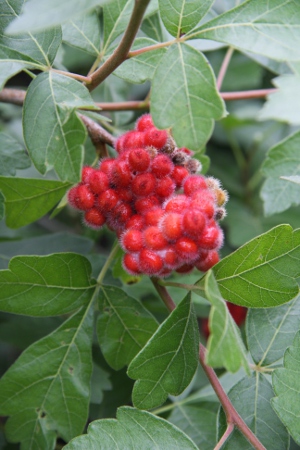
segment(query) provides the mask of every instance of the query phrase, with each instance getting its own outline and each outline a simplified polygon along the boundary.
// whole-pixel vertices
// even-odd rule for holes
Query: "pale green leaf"
[[[133,0],[114,0],[106,4],[103,8],[104,26],[103,34],[104,48],[103,52],[105,53],[108,48],[114,41],[118,36],[124,32],[128,24],[134,4]]]
[[[300,175],[300,155],[299,151],[300,141],[300,132],[298,131],[280,142],[269,150],[267,157],[262,166],[262,172],[267,178],[261,190],[261,196],[264,202],[264,210],[266,215],[274,214],[285,210],[294,205],[300,204],[300,187],[296,184],[282,178],[288,176],[295,176]]]
[[[73,19],[62,25],[63,41],[70,45],[85,51],[95,56],[98,56],[100,52],[101,38],[101,33],[99,16],[97,11],[91,11]]]
[[[255,363],[264,366],[272,364],[278,361],[282,358],[287,347],[292,344],[296,332],[300,327],[300,296],[297,296],[294,300],[284,305],[274,308],[258,310],[250,309],[247,315],[246,330],[248,348]]]
[[[25,99],[23,120],[24,130],[24,139],[30,155],[36,168],[43,174],[53,168],[62,180],[76,182],[80,179],[80,175],[83,158],[83,146],[86,136],[85,127],[75,113],[76,108],[97,109],[86,87],[74,79],[54,73],[49,72],[38,75],[30,85]]]
[[[168,32],[176,37],[180,37],[181,35],[185,34],[197,25],[201,19],[208,11],[214,2],[214,0],[203,0],[200,2],[196,2],[193,0],[159,0],[159,5],[160,15]]]
[[[133,450],[149,449],[162,450],[170,449],[175,450],[197,450],[197,446],[180,430],[169,422],[150,413],[126,406],[123,406],[117,410],[117,419],[108,419],[98,420],[91,423],[88,428],[88,434],[74,439],[63,449],[67,450],[81,450],[85,449],[92,450],[106,450],[115,448]]]
[[[156,13],[144,19],[141,26],[142,31],[150,38],[154,40],[159,42],[163,42],[164,40],[164,33],[161,22],[160,17],[158,13]]]
[[[154,318],[142,305],[139,301],[129,296],[120,288],[107,286],[102,286],[99,295],[99,306],[100,314],[97,324],[97,334],[102,352],[108,364],[116,370],[120,369],[124,366],[129,364],[136,355],[144,346],[156,330],[158,326],[157,322]]]
[[[17,169],[24,169],[30,167],[30,161],[26,153],[23,145],[18,141],[10,135],[4,132],[0,132],[0,175],[15,175]]]
[[[54,26],[59,25],[71,19],[76,16],[79,16],[99,6],[101,6],[108,2],[108,0],[78,0],[75,2],[72,0],[29,0],[24,3],[23,1],[19,0],[19,3],[24,4],[21,15],[9,25],[6,31],[7,33],[14,34],[26,31],[33,31],[50,28]]]
[[[168,419],[168,421],[175,425],[191,438],[200,450],[212,450],[216,444],[216,413],[207,409],[203,406],[189,405],[178,405],[172,412]]]
[[[143,83],[148,80],[152,79],[154,72],[161,60],[167,49],[162,48],[156,50],[147,52],[127,60],[120,66],[114,71],[114,75],[132,83]],[[136,50],[141,48],[145,48],[149,46],[158,43],[152,39],[146,38],[137,38],[133,46],[132,45],[132,50]]]
[[[224,298],[231,302],[242,306],[262,308],[276,306],[286,303],[296,296],[299,292],[299,288],[295,278],[300,275],[300,267],[299,263],[300,253],[300,230],[294,230],[288,225],[280,225],[253,239],[228,256],[224,258],[215,266],[213,270],[221,292]]]
[[[16,61],[12,61],[8,59],[2,60],[0,58],[0,89],[2,89],[7,81],[12,77],[22,71],[24,68],[33,69],[35,68],[35,65],[31,65],[27,63],[23,62]]]
[[[168,394],[179,395],[188,386],[192,379],[197,368],[198,361],[199,341],[199,333],[195,313],[194,313],[190,294],[188,294],[169,316],[160,326],[144,347],[131,362],[128,368],[128,375],[132,378],[139,381],[135,383],[132,396],[134,405],[140,408],[147,409],[156,407],[163,403],[167,398]]]
[[[275,370],[272,375],[272,380],[273,386],[276,396],[272,401],[272,405],[277,414],[295,441],[300,445],[300,431],[299,427],[300,413],[300,332],[298,332],[295,337],[293,343],[286,351],[284,357],[284,368],[280,368]]]
[[[18,228],[33,222],[43,216],[52,208],[57,204],[71,185],[70,183],[64,183],[60,181],[39,179],[19,178],[0,177],[0,189],[5,197],[6,219],[6,224],[12,228]]]
[[[225,43],[243,51],[248,51],[260,54],[276,60],[300,60],[300,12],[297,0],[271,0],[267,1],[255,0],[248,0],[235,8],[196,28],[189,33],[189,38],[206,38]]]
[[[10,416],[6,424],[6,434],[9,441],[22,443],[21,450],[53,450],[58,436],[68,441],[82,432],[88,417],[89,394],[92,365],[91,345],[93,316],[90,303],[86,308],[82,309],[51,334],[30,346],[9,369],[0,381],[0,414],[4,416]]]
[[[236,384],[229,392],[228,397],[239,414],[248,426],[254,433],[267,450],[287,450],[289,447],[289,436],[285,428],[279,420],[273,410],[270,401],[274,394],[272,387],[265,377],[257,372],[250,377],[246,377]],[[235,428],[233,432],[222,447],[222,450],[253,450],[253,447],[245,437]],[[219,417],[219,423],[218,438],[220,439],[227,427],[226,418],[222,408]]]
[[[95,284],[91,280],[91,266],[89,262],[85,257],[72,253],[60,253],[47,256],[18,256],[11,259],[8,269],[0,271],[0,310],[11,313],[38,316],[61,315],[77,309],[89,301],[94,292]]]
[[[178,146],[184,146],[196,151],[204,147],[212,132],[214,120],[220,119],[226,114],[224,104],[217,91],[213,72],[205,57],[198,51],[185,44],[172,45],[162,58],[156,70],[153,78],[151,98],[151,111],[155,124],[160,128],[167,128],[172,127],[172,132]]]
[[[263,120],[270,120],[272,119],[287,122],[293,125],[300,125],[300,112],[299,108],[300,100],[300,75],[290,75],[286,74],[273,80],[274,85],[280,90],[269,95],[266,102],[263,107],[258,116],[258,119]]]
[[[239,330],[228,310],[227,306],[220,293],[218,286],[214,277],[213,272],[210,271],[205,277],[205,292],[208,299],[212,305],[209,317],[209,325],[210,333],[207,346],[206,360],[207,364],[213,367],[224,367],[231,372],[237,372],[242,365],[248,373],[249,371],[249,366],[247,361],[246,352]]]

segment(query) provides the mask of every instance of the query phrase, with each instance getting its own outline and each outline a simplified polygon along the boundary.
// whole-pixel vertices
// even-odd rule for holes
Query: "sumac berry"
[[[183,185],[184,193],[188,196],[190,196],[195,192],[201,189],[207,189],[207,184],[204,177],[199,175],[191,175],[185,179]]]
[[[119,200],[119,198],[115,191],[113,189],[109,189],[99,195],[98,200],[98,206],[100,209],[104,214],[108,214],[117,204]]]
[[[203,231],[200,235],[197,240],[198,244],[201,248],[211,250],[215,249],[219,249],[221,247],[223,240],[223,233],[219,226],[213,221],[205,227]]]
[[[162,270],[163,266],[163,262],[162,258],[154,251],[145,248],[140,251],[139,256],[139,267],[140,271],[144,273],[149,275],[153,275],[157,274]]]
[[[140,148],[144,146],[145,144],[145,135],[143,132],[135,131],[129,131],[124,135],[124,139],[122,142],[122,150],[126,150],[128,148]]]
[[[132,229],[127,229],[121,237],[121,245],[124,250],[130,252],[136,252],[140,251],[143,247],[143,233],[137,229],[136,229],[130,228]]]
[[[87,225],[93,228],[99,228],[103,226],[105,224],[106,220],[105,216],[96,208],[94,206],[93,208],[87,211],[86,212],[84,215],[84,219]]]
[[[135,206],[135,210],[140,214],[144,214],[152,209],[157,207],[160,206],[159,200],[153,195],[151,195],[145,198],[140,198],[136,200],[134,206]]]
[[[182,213],[185,209],[189,207],[190,203],[190,199],[184,195],[177,195],[169,199],[165,204],[165,211],[168,212],[175,212]]]
[[[90,175],[88,184],[92,192],[96,194],[99,194],[103,192],[109,188],[109,180],[107,174],[104,172],[99,170],[95,170]]]
[[[144,197],[154,193],[155,185],[156,185],[156,181],[155,176],[150,173],[141,173],[143,174],[139,174],[133,179],[131,187],[133,193],[137,196]]]
[[[113,167],[111,172],[110,179],[111,183],[117,188],[130,186],[128,185],[130,184],[132,177],[132,173],[126,161],[120,160],[122,161],[116,161],[115,165]]]
[[[127,228],[125,229],[133,228],[138,230],[142,230],[145,226],[145,221],[143,216],[136,214],[130,217],[126,223],[125,227]]]
[[[153,128],[154,126],[151,115],[149,114],[144,114],[137,120],[136,125],[136,130],[142,132],[150,128]]]
[[[183,187],[182,186],[183,181],[189,174],[189,173],[187,169],[185,167],[181,166],[175,166],[171,175],[172,178],[176,184],[177,188]]]
[[[204,215],[201,211],[193,209],[190,209],[185,212],[183,216],[182,223],[183,229],[186,234],[192,237],[196,237],[200,235],[203,230],[206,224],[206,219]]]
[[[172,179],[167,176],[162,179],[158,180],[157,181],[157,182],[155,190],[156,195],[165,199],[169,197],[174,193],[176,186]]]
[[[148,226],[152,226],[157,225],[160,221],[164,214],[164,210],[162,208],[158,207],[146,212],[144,215],[145,224]]]
[[[86,184],[89,182],[90,175],[94,173],[94,171],[96,170],[89,166],[84,166],[82,169],[82,175],[81,173],[82,182]]]
[[[164,235],[167,239],[172,241],[177,239],[181,237],[182,235],[182,215],[178,213],[171,213],[173,212],[166,214],[162,219],[161,223],[160,224],[162,231]]]
[[[175,249],[179,256],[186,261],[190,262],[196,259],[198,255],[199,252],[197,243],[193,240],[187,237],[180,237],[175,244]]]
[[[90,209],[94,206],[95,200],[95,199],[94,195],[86,185],[82,184],[81,184],[69,191],[69,196],[68,196],[70,204],[75,206],[76,208],[81,210],[86,211]]]
[[[124,255],[123,260],[123,266],[126,271],[133,275],[137,275],[140,274],[140,266],[138,256],[138,254],[130,254],[128,253]]]
[[[172,162],[168,156],[163,154],[159,154],[152,160],[151,165],[151,171],[156,178],[162,178],[168,175],[173,171],[174,167],[173,163]]]
[[[219,255],[217,251],[215,250],[210,250],[205,258],[201,258],[194,263],[195,267],[199,270],[203,272],[205,272],[207,271],[219,262]]]
[[[158,130],[158,129],[154,127],[146,130],[144,134],[144,144],[147,146],[152,146],[158,149],[161,149],[167,143],[168,135],[166,131],[167,130]]]
[[[160,250],[164,248],[167,244],[167,241],[164,236],[160,228],[156,226],[150,226],[145,229],[143,234],[145,246],[148,248],[155,250]]]
[[[145,149],[141,148],[131,149],[128,155],[128,163],[132,171],[143,172],[147,170],[150,165],[150,156],[148,152]]]

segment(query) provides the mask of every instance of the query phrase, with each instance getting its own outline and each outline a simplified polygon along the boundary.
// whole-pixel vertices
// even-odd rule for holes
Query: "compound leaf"
[[[123,406],[117,410],[117,419],[108,419],[98,420],[91,423],[88,428],[88,434],[74,439],[63,449],[67,450],[77,450],[85,448],[91,450],[100,450],[116,448],[121,448],[135,450],[155,448],[157,450],[173,449],[184,450],[197,450],[196,445],[179,429],[165,420],[145,411],[141,411],[131,407]]]
[[[144,347],[131,362],[128,368],[128,375],[137,381],[134,386],[133,393],[133,401],[134,405],[140,408],[147,409],[153,408],[158,406],[166,400],[168,394],[178,395],[189,385],[196,370],[198,362],[199,340],[199,334],[196,319],[191,300],[191,297],[189,293],[169,316],[160,326]]]
[[[0,271],[0,310],[11,313],[38,316],[61,315],[75,310],[88,302],[93,294],[95,286],[91,281],[91,266],[89,262],[85,257],[72,253],[60,253],[47,256],[18,256],[11,259],[8,269]]]
[[[91,346],[93,317],[91,303],[66,321],[55,331],[29,347],[23,353],[0,380],[0,414],[4,416],[10,416],[6,424],[6,434],[10,442],[22,442],[21,449],[26,450],[53,450],[57,435],[67,441],[82,432],[88,416],[89,394],[92,365]]]
[[[20,144],[20,142],[8,134],[4,132],[0,132],[0,175],[15,175],[17,169],[24,169],[30,167],[30,161],[25,151],[24,146]]]
[[[116,370],[118,370],[129,363],[143,347],[156,330],[158,325],[153,316],[143,307],[139,301],[127,295],[122,289],[109,286],[102,286],[99,296],[99,306],[100,314],[97,325],[97,333],[102,352],[108,364]]]
[[[217,91],[213,72],[205,57],[197,50],[185,44],[172,45],[161,59],[153,77],[151,99],[151,111],[155,124],[160,128],[172,127],[173,135],[178,146],[184,146],[197,151],[203,147],[212,133],[214,121],[221,118],[225,115],[224,103]]]
[[[86,136],[85,128],[75,112],[77,108],[97,109],[86,87],[74,79],[54,73],[49,72],[38,75],[29,86],[25,100],[23,121],[25,142],[34,164],[43,175],[50,169],[54,168],[61,180],[75,182],[79,181],[83,155],[83,146]]]
[[[300,336],[300,332],[298,331],[291,346],[286,351],[284,357],[284,368],[280,368],[275,370],[272,375],[272,382],[276,397],[272,399],[272,405],[277,414],[286,427],[297,444],[300,444],[300,432],[299,428],[300,406]]]
[[[212,304],[209,319],[209,325],[210,333],[207,346],[206,363],[213,367],[224,367],[231,372],[236,372],[242,366],[249,372],[249,367],[246,356],[246,351],[238,328],[229,312],[225,302],[222,297],[215,279],[212,271],[210,271],[205,278],[205,290],[207,298]]]
[[[300,188],[298,184],[292,183],[288,180],[281,178],[287,176],[295,176],[300,175],[300,157],[299,153],[300,137],[300,132],[298,131],[280,142],[269,150],[267,157],[262,166],[262,172],[267,178],[261,190],[261,196],[264,202],[264,209],[266,216],[284,211],[293,205],[300,205]]]
[[[285,304],[275,308],[265,309],[250,309],[247,314],[246,329],[248,348],[255,363],[264,366],[272,364],[280,360],[283,356],[284,352],[289,345],[291,345],[296,332],[300,327],[300,296]]]
[[[248,51],[262,55],[277,60],[300,60],[300,33],[299,24],[300,14],[298,2],[295,0],[270,0],[266,2],[259,0],[247,0],[240,5],[191,31],[189,37],[210,39],[225,43],[243,51]]]
[[[299,288],[295,278],[300,275],[300,267],[299,263],[300,253],[300,229],[293,231],[290,225],[280,225],[253,239],[228,256],[223,259],[215,266],[213,270],[221,292],[224,298],[231,302],[242,306],[262,308],[276,306],[283,304],[294,298],[299,293]]]
[[[213,0],[205,0],[196,3],[192,0],[160,0],[159,5],[160,15],[167,30],[174,36],[180,37],[181,35],[185,34],[198,24],[202,17],[204,17],[214,2]]]
[[[71,184],[67,182],[64,183],[60,181],[39,179],[19,178],[0,177],[0,188],[5,198],[6,222],[9,227],[13,228],[17,228],[33,222],[44,215],[59,202]]]
[[[270,401],[274,394],[271,385],[263,375],[257,373],[240,381],[229,391],[228,396],[236,410],[248,426],[255,434],[266,449],[279,450],[286,450],[289,446],[289,436],[286,430],[272,409]],[[236,429],[235,429],[222,448],[222,450],[253,450],[252,446],[246,438]],[[226,418],[222,408],[219,417],[219,428],[218,433],[220,439],[227,427]]]

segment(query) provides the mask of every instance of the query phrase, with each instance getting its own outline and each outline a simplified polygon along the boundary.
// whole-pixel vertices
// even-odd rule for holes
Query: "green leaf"
[[[201,19],[208,11],[214,2],[214,0],[203,0],[200,2],[196,2],[192,0],[159,0],[159,5],[160,15],[165,26],[169,33],[174,36],[179,38],[181,35],[185,34],[197,25]]]
[[[168,421],[175,425],[191,438],[200,450],[210,450],[214,448],[216,444],[216,413],[204,407],[193,405],[178,405],[172,412],[168,419]]]
[[[97,7],[105,4],[109,0],[77,0],[75,4],[73,0],[64,0],[63,2],[60,0],[47,0],[47,2],[38,0],[29,0],[23,4],[23,1],[19,0],[19,2],[23,6],[21,15],[10,24],[6,31],[7,33],[14,34],[26,31],[33,31],[50,28],[54,26],[59,25],[69,20],[75,16],[79,16]]]
[[[114,76],[115,75],[129,82],[139,84],[152,79],[156,68],[167,49],[162,48],[156,50],[147,52],[127,60],[120,66],[114,71]],[[132,50],[143,48],[156,44],[157,42],[151,39],[147,38],[137,38],[133,46],[132,45]]]
[[[262,172],[267,178],[261,190],[261,196],[264,202],[264,210],[266,215],[274,214],[286,210],[291,206],[300,204],[300,186],[280,177],[285,176],[293,176],[300,175],[300,157],[299,153],[300,137],[300,132],[298,131],[280,142],[269,150],[267,157],[262,166]]]
[[[8,60],[1,60],[0,58],[0,89],[2,89],[7,81],[12,77],[22,71],[24,68],[33,69],[35,68],[35,66],[22,62],[16,62]]]
[[[54,73],[48,72],[37,76],[30,85],[25,99],[23,121],[25,142],[32,160],[38,171],[44,174],[49,170],[54,168],[61,180],[76,182],[80,179],[80,175],[83,158],[83,146],[86,136],[86,129],[75,113],[76,108],[97,109],[86,87],[74,79]]]
[[[265,366],[273,364],[279,361],[282,357],[287,347],[292,344],[296,332],[300,327],[300,296],[297,296],[295,299],[284,305],[275,308],[255,310],[251,309],[248,311],[246,323],[246,331],[248,347],[252,357],[255,363],[261,366]]]
[[[229,392],[228,397],[239,414],[248,426],[255,434],[265,448],[275,450],[285,450],[289,448],[289,436],[285,428],[278,419],[271,406],[270,401],[274,394],[271,385],[263,375],[257,373],[249,377],[243,379],[234,386]],[[222,447],[222,450],[253,450],[252,445],[236,428]],[[218,438],[220,439],[227,427],[226,418],[222,408],[219,417],[219,423]]]
[[[259,0],[249,0],[244,2],[240,5],[193,30],[189,34],[189,38],[199,38],[212,39],[216,41],[223,42],[243,51],[248,51],[260,54],[276,60],[300,60],[300,54],[299,6],[297,0],[270,0],[266,2]]]
[[[0,132],[0,175],[15,175],[17,169],[24,169],[30,167],[30,161],[28,157],[25,152],[24,146],[21,145],[20,142],[8,134],[4,132]]]
[[[248,373],[249,371],[249,366],[247,361],[246,352],[239,330],[228,310],[227,306],[220,293],[218,286],[214,277],[213,272],[210,271],[205,277],[205,292],[208,299],[212,305],[209,317],[209,325],[210,333],[207,346],[206,363],[213,367],[224,367],[231,372],[237,372],[242,365]]]
[[[139,301],[129,296],[120,288],[108,286],[102,286],[99,296],[99,306],[100,314],[97,325],[97,332],[100,345],[103,354],[108,364],[116,370],[120,369],[124,366],[129,364],[136,355],[144,346],[156,330],[158,325],[153,316],[143,307]]]
[[[273,80],[273,84],[280,90],[269,95],[266,102],[260,112],[259,111],[258,119],[263,120],[268,120],[272,119],[287,122],[293,125],[300,125],[300,119],[299,105],[300,101],[300,75],[290,75],[286,74]]]
[[[280,368],[275,370],[272,375],[272,382],[276,397],[272,399],[272,405],[277,414],[295,441],[300,445],[300,432],[299,428],[300,406],[300,332],[298,331],[291,346],[286,351],[284,357],[284,368]]]
[[[6,424],[6,434],[9,441],[14,442],[22,442],[22,448],[29,450],[53,450],[57,436],[62,437],[66,442],[82,432],[88,416],[89,393],[92,368],[91,343],[92,339],[92,322],[93,318],[91,304],[71,317],[60,327],[51,334],[30,346],[9,369],[0,381],[0,415],[10,416]]]
[[[164,40],[164,34],[159,14],[157,13],[156,13],[144,19],[141,26],[141,30],[150,38],[154,40],[159,42],[163,42]]]
[[[6,220],[7,225],[12,228],[17,228],[33,222],[43,216],[52,208],[57,204],[71,185],[70,183],[64,183],[60,181],[37,179],[0,177],[0,188],[5,198]]]
[[[204,146],[212,133],[214,120],[222,118],[225,114],[224,103],[217,91],[213,72],[205,57],[198,51],[185,44],[178,44],[170,47],[160,61],[153,78],[151,100],[151,111],[155,124],[160,128],[172,127],[173,134],[178,146],[184,146],[194,150],[199,150]]]
[[[101,33],[99,17],[97,11],[92,11],[84,14],[69,21],[62,26],[63,41],[70,45],[85,51],[95,56],[98,56],[100,52],[101,38]]]
[[[103,37],[104,45],[103,54],[105,52],[118,36],[124,32],[128,24],[131,14],[133,7],[133,0],[114,0],[111,1],[103,7],[104,26]]]
[[[294,230],[288,225],[280,225],[250,241],[228,256],[224,258],[215,266],[213,270],[221,292],[224,298],[231,302],[242,306],[262,308],[276,306],[286,303],[298,294],[299,288],[295,278],[300,275],[300,267],[299,263],[300,253],[300,230]]]
[[[60,253],[47,256],[18,256],[11,259],[8,270],[0,270],[0,310],[11,313],[38,316],[61,315],[75,310],[88,302],[94,292],[95,284],[91,282],[91,266],[89,262],[85,257],[72,253]]]
[[[198,361],[199,341],[199,335],[197,323],[191,300],[190,294],[188,294],[169,316],[160,326],[156,332],[141,351],[131,362],[128,368],[128,376],[138,381],[135,383],[132,396],[134,405],[139,408],[148,409],[156,407],[163,403],[167,398],[168,394],[179,395],[188,386],[192,379],[197,368]]]
[[[132,450],[149,449],[163,450],[168,449],[193,450],[197,450],[196,445],[179,429],[165,420],[145,411],[141,411],[127,406],[123,406],[117,410],[117,419],[110,419],[98,420],[91,423],[88,428],[88,434],[74,439],[63,449],[67,450],[77,450],[82,449],[97,450],[117,448],[128,449]]]
[[[0,192],[0,221],[4,218],[5,214],[5,199],[1,191]]]
[[[68,252],[74,252],[82,254],[86,254],[90,252],[94,244],[94,243],[91,239],[71,233],[65,232],[60,232],[19,240],[3,242],[0,242],[0,269],[4,269],[8,267],[8,263],[11,257],[21,255],[47,255],[51,253]]]
[[[289,181],[293,183],[300,184],[300,175],[297,175],[293,176],[284,176],[280,177],[281,179]]]

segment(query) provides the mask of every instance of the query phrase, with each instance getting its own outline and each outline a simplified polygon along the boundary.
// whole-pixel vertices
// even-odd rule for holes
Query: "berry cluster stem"
[[[206,349],[200,342],[199,355],[199,361],[209,380],[215,392],[218,397],[226,415],[228,427],[230,426],[229,430],[231,430],[226,437],[223,442],[224,442],[232,431],[232,426],[236,426],[239,430],[248,440],[256,450],[267,450],[246,424],[235,409],[223,388],[214,370],[205,363]],[[165,287],[158,283],[158,279],[153,277],[151,280],[164,303],[171,313],[176,307],[176,306],[170,295]],[[216,449],[221,448],[217,446]],[[224,434],[221,439],[223,440]]]

